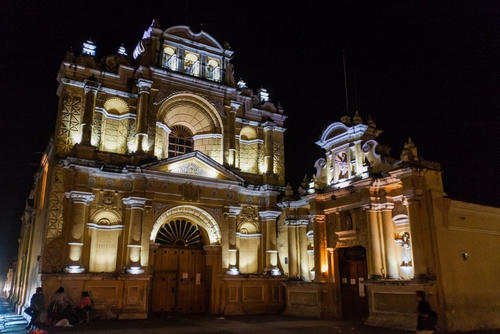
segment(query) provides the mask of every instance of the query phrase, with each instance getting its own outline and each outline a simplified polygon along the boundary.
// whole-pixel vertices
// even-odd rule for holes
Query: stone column
[[[92,130],[94,118],[94,114],[96,102],[97,93],[102,83],[97,82],[93,76],[91,78],[84,80],[85,103],[84,107],[84,111],[82,123],[82,137],[81,142],[82,144],[91,145],[92,134]]]
[[[148,138],[147,132],[148,128],[147,119],[148,121],[149,98],[152,81],[147,80],[143,79],[138,79],[136,83],[137,84],[139,97],[138,98],[136,114],[136,132],[135,136],[136,144],[136,152],[143,153],[147,152]]]
[[[125,235],[127,242],[127,256],[125,268],[124,268],[127,273],[134,274],[139,274],[144,272],[144,270],[141,266],[141,249],[142,227],[144,205],[146,201],[146,198],[132,197],[127,198],[123,198],[123,202],[129,211],[126,217],[128,218],[125,224]]]
[[[264,271],[269,272],[273,275],[280,275],[281,273],[277,267],[278,263],[277,245],[276,232],[276,221],[277,217],[282,213],[278,211],[264,211],[259,213],[261,219],[263,223],[266,232],[262,234],[266,235],[265,242],[266,262]]]
[[[314,281],[323,283],[327,281],[325,275],[328,269],[327,260],[327,243],[326,222],[325,215],[313,215],[314,223],[314,250],[315,256],[314,260],[315,264],[315,277]]]
[[[289,277],[294,277],[298,276],[297,263],[298,258],[297,257],[297,239],[296,232],[297,226],[296,228],[295,221],[285,221],[285,223],[288,227],[288,273]]]
[[[225,113],[229,116],[228,118],[229,132],[229,155],[228,160],[229,166],[234,167],[236,164],[236,135],[235,131],[236,109],[232,106],[230,106],[229,111],[229,113]]]
[[[356,176],[358,176],[362,174],[363,170],[363,154],[361,146],[362,142],[360,139],[359,141],[355,142],[355,146],[354,144],[355,150],[355,161],[356,159],[355,172]]]
[[[386,278],[391,279],[396,279],[400,278],[399,271],[399,264],[397,258],[397,251],[395,241],[395,228],[394,223],[392,219],[392,210],[394,205],[391,203],[385,206],[382,210],[383,234],[385,250],[385,256],[387,272],[386,274]]]
[[[301,223],[298,227],[299,238],[300,248],[300,275],[302,280],[310,280],[310,270],[308,248],[308,238],[307,233],[308,221],[301,221]]]
[[[87,223],[88,205],[95,197],[94,193],[76,191],[72,191],[66,194],[66,197],[70,200],[71,206],[70,231],[69,237],[67,259],[67,264],[64,269],[65,272],[72,273],[82,273],[86,271],[82,263],[83,245],[86,223]]]
[[[264,129],[265,136],[264,145],[264,160],[265,172],[268,173],[272,174],[274,171],[274,143],[273,136],[274,126],[265,126]]]
[[[228,233],[228,243],[227,247],[228,255],[227,254],[228,262],[228,274],[235,275],[239,274],[237,259],[238,258],[237,253],[236,237],[237,227],[236,217],[241,211],[241,207],[229,207],[229,212],[227,213]]]
[[[368,260],[368,274],[371,279],[378,279],[382,278],[381,271],[383,267],[381,249],[380,234],[378,220],[378,210],[373,207],[367,210],[367,221],[369,238],[368,247],[369,245]]]
[[[422,207],[420,201],[411,198],[408,202],[408,207],[409,223],[411,235],[411,242],[413,255],[412,259],[412,263],[415,277],[423,277],[427,276],[427,267],[424,244],[425,240],[423,229],[422,227],[421,212]]]

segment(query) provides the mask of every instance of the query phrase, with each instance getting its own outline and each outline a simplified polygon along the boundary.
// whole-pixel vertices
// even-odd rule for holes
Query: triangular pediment
[[[166,159],[144,166],[143,169],[148,170],[152,170],[171,173],[203,178],[227,180],[231,181],[244,182],[245,180],[231,171],[227,169],[214,160],[199,151],[196,151],[186,154]]]

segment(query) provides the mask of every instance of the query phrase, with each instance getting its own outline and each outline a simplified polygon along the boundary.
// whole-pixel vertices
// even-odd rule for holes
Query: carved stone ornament
[[[201,195],[202,189],[200,186],[196,186],[194,185],[190,182],[186,182],[186,183],[179,185],[179,189],[182,195],[182,199],[184,200],[191,201],[199,201]]]
[[[113,198],[114,196],[112,192],[105,192],[103,195],[103,203],[107,205],[109,205],[113,204]]]
[[[241,212],[238,217],[237,222],[238,222],[237,226],[237,230],[240,231],[240,229],[244,224],[249,223],[255,226],[255,230],[259,232],[258,221],[259,219],[255,208],[251,206],[247,206],[242,208]]]
[[[156,216],[158,215],[167,209],[173,206],[172,204],[168,204],[156,202],[154,204],[154,215]]]
[[[207,174],[200,166],[190,163],[191,164],[187,164],[180,167],[176,172],[190,175],[203,176],[207,176]]]
[[[220,221],[222,213],[222,210],[218,208],[203,208],[208,212],[215,218],[219,221]]]

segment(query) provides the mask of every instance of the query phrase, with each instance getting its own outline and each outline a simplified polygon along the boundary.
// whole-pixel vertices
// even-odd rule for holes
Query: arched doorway
[[[204,246],[220,242],[220,229],[214,218],[205,211],[194,206],[184,205],[172,208],[166,211],[158,217],[152,231],[150,240],[155,244],[153,266],[153,277],[152,302],[151,308],[152,312],[165,312],[196,313],[208,311],[207,305],[210,299],[211,279],[211,267],[206,264]]]

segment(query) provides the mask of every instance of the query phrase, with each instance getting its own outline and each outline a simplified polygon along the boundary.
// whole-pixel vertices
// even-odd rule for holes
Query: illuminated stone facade
[[[20,311],[25,307],[35,286],[42,285],[47,296],[63,285],[72,303],[76,302],[82,291],[88,290],[93,298],[97,315],[111,312],[121,318],[145,318],[149,312],[204,312],[228,314],[275,312],[283,308],[282,283],[284,279],[277,255],[276,220],[281,211],[277,204],[277,196],[284,191],[284,109],[269,102],[269,95],[263,87],[255,94],[243,81],[235,82],[231,60],[233,52],[227,43],[222,46],[205,32],[194,33],[186,26],[176,26],[163,31],[154,20],[130,58],[122,46],[116,55],[106,57],[100,62],[95,59],[96,47],[91,40],[86,42],[80,55],[68,53],[61,65],[58,77],[60,102],[54,139],[45,152],[23,220],[23,232],[20,247],[20,267],[14,299]]]
[[[295,195],[291,186],[285,186],[283,109],[271,103],[264,87],[254,93],[242,80],[235,82],[229,44],[221,45],[205,32],[196,34],[182,25],[162,31],[155,20],[129,58],[124,48],[98,62],[95,57],[97,47],[88,40],[79,56],[68,52],[58,74],[59,107],[54,139],[45,150],[23,217],[16,273],[10,276],[11,299],[21,314],[36,286],[42,285],[47,297],[62,285],[74,304],[82,291],[88,290],[94,301],[94,314],[127,318],[145,318],[150,312],[204,312],[229,315],[285,312],[289,315],[359,319],[373,325],[415,329],[415,290],[424,290],[440,316],[440,327],[449,330],[500,328],[497,283],[499,272],[500,209],[450,200],[443,190],[440,165],[418,157],[416,145],[409,138],[398,160],[389,155],[389,148],[375,141],[381,132],[370,117],[365,124],[357,113],[327,127],[317,143],[326,153],[315,164],[316,172],[311,179],[305,178]]]
[[[315,165],[317,171],[309,181],[306,177],[296,197],[288,186],[286,198],[279,204],[285,209],[278,225],[279,230],[278,247],[281,257],[288,253],[288,264],[283,264],[283,270],[301,281],[285,281],[286,314],[301,316],[328,317],[362,320],[371,325],[414,330],[416,326],[415,307],[415,290],[425,291],[432,306],[439,314],[439,327],[450,331],[500,327],[497,289],[492,289],[500,273],[498,266],[494,268],[486,264],[500,262],[498,240],[500,229],[500,209],[452,200],[444,193],[439,164],[427,161],[418,155],[416,145],[409,138],[399,159],[391,158],[388,147],[380,144],[375,140],[381,132],[371,118],[364,125],[358,112],[352,119],[347,116],[327,127],[316,144],[325,149],[325,158],[318,159]],[[314,254],[313,260],[307,258],[307,251]]]

